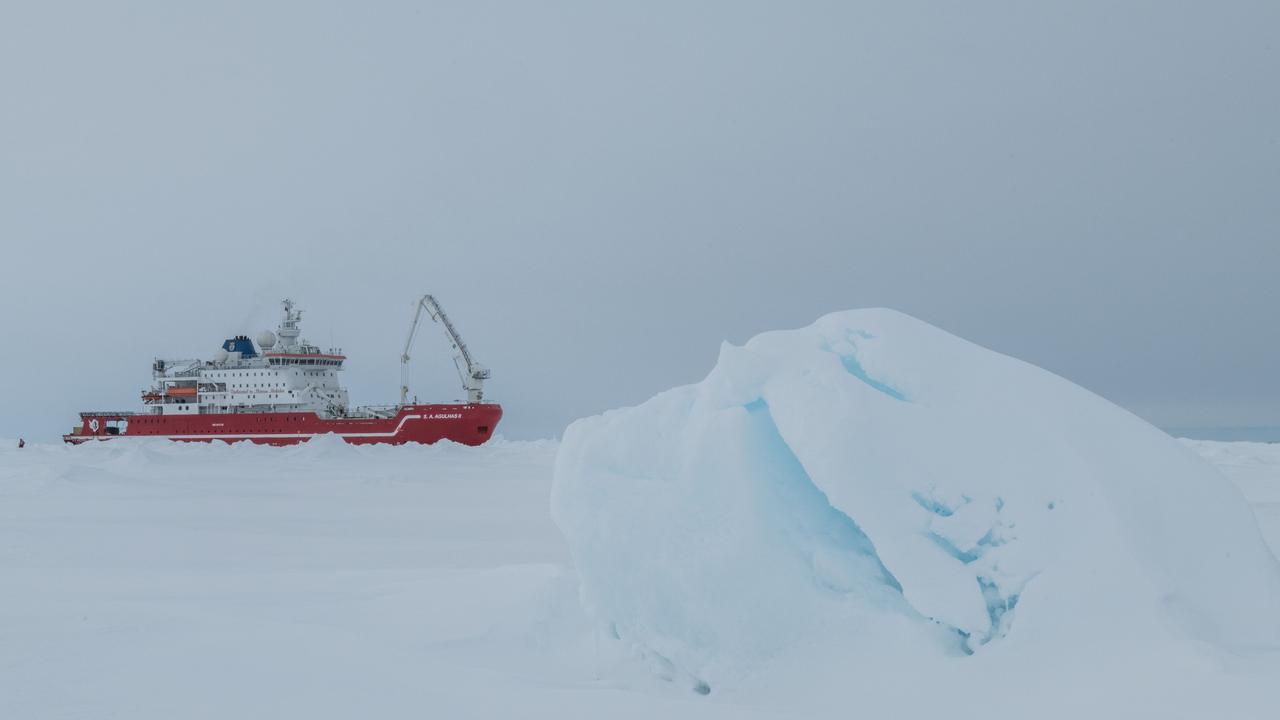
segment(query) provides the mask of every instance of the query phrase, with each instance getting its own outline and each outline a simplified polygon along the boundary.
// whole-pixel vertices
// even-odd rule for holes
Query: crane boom
[[[426,310],[430,318],[442,326],[453,351],[453,359],[469,401],[472,405],[483,401],[483,382],[490,377],[490,371],[473,359],[465,343],[442,308],[432,295],[426,294],[417,302],[413,319],[401,357],[402,380],[400,401],[403,406],[408,398],[407,373],[407,366],[423,310]]]

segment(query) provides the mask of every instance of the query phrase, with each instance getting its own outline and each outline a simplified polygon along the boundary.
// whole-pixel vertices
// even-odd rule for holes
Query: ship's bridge
[[[341,369],[346,357],[340,354],[307,353],[264,352],[263,356],[270,366],[291,365],[329,367]]]

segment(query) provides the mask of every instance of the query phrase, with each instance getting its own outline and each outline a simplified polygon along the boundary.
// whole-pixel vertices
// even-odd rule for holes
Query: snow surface
[[[602,704],[637,708],[630,717],[652,716],[691,702],[687,697],[661,697],[640,704],[593,678],[609,657],[597,655],[577,605],[563,543],[546,510],[554,443],[497,443],[477,449],[458,446],[350,446],[330,436],[293,448],[116,441],[79,447],[4,444],[0,449],[0,718],[193,718],[518,717],[581,714]]]
[[[955,650],[952,633],[921,630],[863,558],[825,557],[824,572],[840,588],[862,583],[884,606],[850,604],[849,617],[903,618],[859,645],[793,642],[742,683],[724,683],[702,696],[683,681],[664,682],[628,643],[611,638],[581,611],[577,574],[548,508],[556,443],[497,443],[484,447],[354,447],[323,438],[298,448],[115,442],[74,448],[0,440],[0,718],[424,718],[558,718],[1035,717],[1272,718],[1280,704],[1280,661],[1264,652],[1224,652],[1206,643],[1137,645],[1105,617],[1097,618],[1098,654],[1044,652],[1014,643],[1031,621],[1022,602],[1006,639],[981,646],[978,653],[934,656],[938,641]],[[1280,446],[1185,442],[1239,482],[1275,548],[1280,545]],[[864,547],[838,516],[796,519],[827,525],[831,551]],[[800,492],[781,498],[797,509],[813,508],[813,495]],[[1215,529],[1201,524],[1191,531],[1211,544]],[[815,609],[830,611],[834,603],[810,599]],[[919,643],[894,650],[914,633]]]
[[[740,347],[726,345],[705,381],[666,392],[639,406],[577,421],[567,430],[556,463],[551,509],[570,546],[581,580],[583,605],[595,621],[648,658],[660,674],[703,692],[770,682],[805,658],[882,665],[910,674],[938,659],[1002,676],[1024,672],[1028,663],[1076,663],[1119,668],[1150,655],[1190,663],[1210,651],[1272,664],[1280,650],[1280,565],[1264,544],[1246,501],[1229,481],[1180,443],[1127,412],[1047,371],[992,352],[892,310],[866,310],[830,314],[808,328],[762,334]]]
[[[1182,440],[1184,444],[1209,461],[1236,484],[1252,505],[1259,526],[1273,552],[1280,557],[1280,443],[1236,442],[1221,442]]]

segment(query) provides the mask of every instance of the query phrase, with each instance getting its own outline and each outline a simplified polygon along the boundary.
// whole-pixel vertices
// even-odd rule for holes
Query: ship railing
[[[399,405],[366,405],[357,407],[347,413],[350,416],[356,416],[384,418],[394,417],[399,410]]]
[[[174,372],[167,372],[154,374],[155,379],[161,381],[166,380],[189,379],[200,377],[200,369],[193,369]]]

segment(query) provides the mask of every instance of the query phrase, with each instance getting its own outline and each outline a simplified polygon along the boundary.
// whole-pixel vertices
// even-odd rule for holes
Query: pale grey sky
[[[893,306],[980,343],[1051,369],[1164,425],[1280,425],[1280,3],[1272,2],[510,2],[110,2],[0,4],[0,296],[7,347],[0,361],[0,435],[50,440],[71,426],[78,409],[135,408],[153,356],[210,355],[227,334],[274,327],[278,297],[292,295],[307,311],[303,329],[318,344],[340,343],[351,357],[346,379],[356,402],[392,402],[411,299],[425,291],[437,293],[482,361],[494,368],[491,397],[505,405],[508,437],[556,436],[567,422],[702,377],[720,344],[850,307]],[[422,399],[458,396],[443,344],[430,330],[420,341],[414,375]]]

